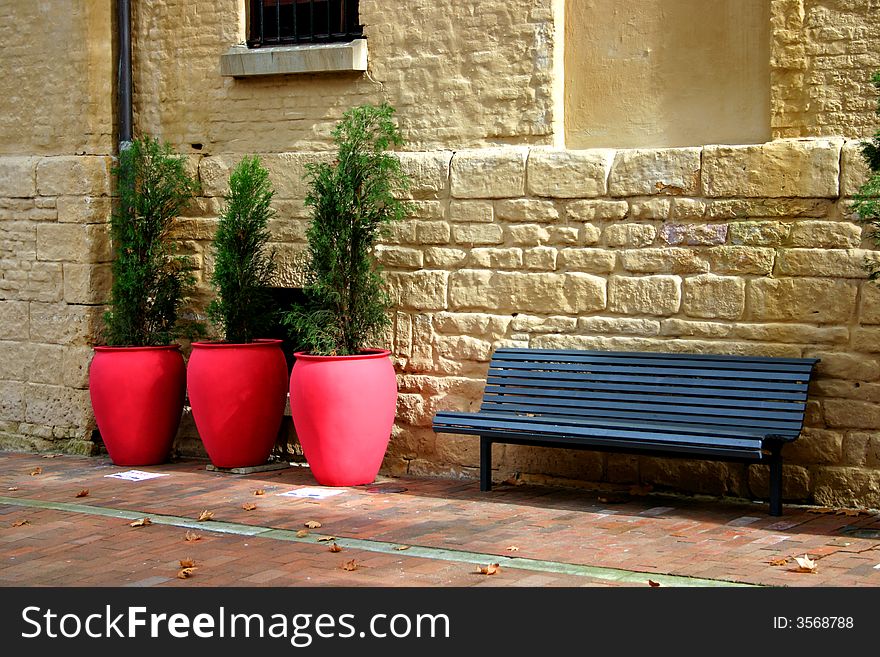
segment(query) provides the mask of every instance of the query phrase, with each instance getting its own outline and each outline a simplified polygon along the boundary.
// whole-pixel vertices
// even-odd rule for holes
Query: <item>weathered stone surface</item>
[[[31,343],[24,345],[27,353],[27,380],[32,383],[59,383],[59,375],[62,371],[62,363],[63,347],[59,345],[51,345]]]
[[[864,283],[861,287],[860,293],[859,324],[880,324],[880,285],[873,281]]]
[[[395,306],[404,309],[429,310],[442,310],[446,308],[446,294],[447,282],[449,274],[444,271],[417,271],[413,272],[389,272],[385,274]]]
[[[860,245],[862,237],[862,227],[856,224],[842,221],[802,221],[792,224],[789,245],[795,247],[844,248],[852,248]]]
[[[659,233],[661,240],[667,244],[676,246],[681,245],[697,246],[702,245],[714,245],[725,244],[729,227],[725,224],[680,224],[666,223],[661,226]]]
[[[570,226],[554,226],[549,228],[550,239],[552,243],[562,246],[565,245],[576,245],[579,241],[579,232],[578,228]]]
[[[84,346],[95,342],[96,333],[99,327],[102,308],[89,306],[32,302],[30,306],[30,339],[35,342],[50,344],[77,345]]]
[[[7,156],[0,156],[0,197],[21,198],[32,197],[36,195],[36,179],[35,174],[37,159],[33,157]]]
[[[559,213],[553,202],[533,199],[513,199],[495,202],[495,214],[498,219],[520,222],[553,222],[559,218]]]
[[[819,504],[834,507],[862,507],[875,508],[880,507],[880,470],[868,470],[859,468],[843,467],[835,468],[828,467],[818,470],[814,476],[814,493],[815,501]]]
[[[701,254],[708,262],[712,272],[719,274],[748,274],[769,275],[772,271],[775,253],[773,249],[767,248],[738,246],[717,246],[701,252]]]
[[[455,153],[451,163],[451,195],[455,198],[505,198],[522,196],[525,191],[525,167],[527,150],[508,148],[488,148],[475,150],[462,150]]]
[[[629,218],[633,220],[645,220],[666,219],[669,217],[671,204],[670,200],[666,198],[651,198],[653,199],[630,201]]]
[[[602,454],[589,451],[515,445],[504,445],[502,461],[503,466],[515,472],[533,475],[552,474],[557,477],[563,477],[575,479],[579,481],[595,481],[601,479],[603,471],[603,458]]]
[[[779,275],[829,277],[834,278],[867,278],[868,274],[865,264],[869,251],[856,249],[785,249],[776,259],[775,273]]]
[[[819,327],[803,324],[751,323],[736,323],[732,328],[732,336],[737,338],[757,341],[810,344],[845,344],[849,342],[849,330],[844,327]]]
[[[812,140],[779,140],[759,145],[731,146],[710,145],[703,148],[702,190],[705,197],[808,197],[833,198],[838,195],[839,162],[842,140],[832,139],[816,139]]]
[[[59,196],[56,201],[58,221],[64,223],[105,223],[110,220],[111,208],[111,201],[109,197],[74,196]]]
[[[61,382],[65,385],[73,388],[88,389],[88,369],[94,354],[94,350],[91,347],[85,346],[79,347],[63,347],[62,360]],[[57,382],[57,372],[52,374]]]
[[[309,189],[309,183],[306,177],[308,165],[319,163],[332,163],[335,154],[328,152],[283,152],[281,153],[267,153],[261,157],[262,164],[268,169],[270,180],[273,185],[276,199],[304,199]],[[241,159],[237,156],[204,157],[199,164],[199,174],[203,187],[207,184],[207,196],[223,196],[227,193],[229,172]],[[212,166],[211,160],[218,160],[220,166]]]
[[[587,246],[594,245],[598,243],[601,232],[599,228],[592,224],[587,223],[582,226],[582,243]]]
[[[573,248],[560,249],[558,263],[560,268],[566,268],[572,271],[581,271],[595,273],[610,273],[614,268],[616,257],[614,253],[603,249]]]
[[[624,314],[668,315],[678,312],[681,301],[681,279],[677,276],[659,275],[655,276],[633,277],[611,276],[608,286],[608,309],[613,312]]]
[[[101,224],[82,225],[78,224],[46,224],[38,224],[36,233],[37,259],[45,261],[60,261],[86,263],[107,262],[112,259],[108,226]]]
[[[709,274],[685,278],[683,285],[683,294],[682,309],[689,317],[739,319],[743,314],[745,303],[745,281],[739,278],[731,277],[722,277]]]
[[[856,355],[838,352],[816,352],[809,355],[820,359],[816,370],[819,376],[862,381],[872,381],[880,378],[880,362],[879,358],[862,355]]]
[[[581,200],[568,203],[565,210],[566,218],[570,220],[597,221],[611,221],[624,219],[629,211],[629,205],[627,201],[589,200]]]
[[[786,220],[803,217],[820,218],[828,216],[834,208],[834,204],[832,200],[810,198],[806,199],[792,198],[740,198],[715,200],[710,203],[706,210],[706,219],[712,219],[725,220],[758,218],[762,219],[775,218]]]
[[[470,200],[465,201],[451,200],[449,207],[449,218],[451,222],[466,223],[490,223],[494,221],[494,210],[492,201]]]
[[[640,474],[641,480],[656,487],[667,487],[677,489],[685,489],[696,493],[712,495],[721,495],[730,494],[728,487],[730,479],[729,468],[738,466],[719,462],[705,461],[682,461],[675,459],[640,457]]]
[[[467,252],[460,249],[440,247],[429,247],[424,250],[424,259],[425,265],[430,267],[449,268],[455,267],[461,264],[467,258]]]
[[[71,304],[95,304],[105,303],[109,299],[112,282],[111,264],[82,264],[64,263],[62,267],[64,284],[64,301]]]
[[[854,350],[869,353],[880,353],[880,328],[875,327],[865,328],[859,328],[852,329],[852,346]]]
[[[409,216],[413,218],[431,220],[438,220],[445,219],[445,205],[441,201],[435,200],[411,200],[409,203],[411,208]]]
[[[652,336],[658,335],[660,331],[660,321],[651,319],[641,319],[614,317],[582,317],[577,319],[577,327],[580,332],[588,333],[637,335]]]
[[[690,220],[701,219],[706,213],[708,205],[705,201],[697,199],[683,198],[674,198],[671,206],[670,218],[674,220]]]
[[[535,196],[562,198],[585,198],[603,196],[607,191],[607,179],[614,151],[601,149],[583,151],[565,150],[532,149],[528,161],[528,193]]]
[[[605,280],[588,274],[576,274],[497,272],[478,270],[461,270],[450,274],[449,285],[450,307],[454,309],[483,308],[538,313],[570,312],[577,313],[598,310],[605,307]]]
[[[609,195],[619,197],[660,194],[679,195],[693,195],[699,193],[700,162],[700,148],[668,148],[664,149],[630,149],[617,151],[612,166],[609,181]]]
[[[845,281],[823,279],[799,278],[797,279],[757,279],[749,281],[747,292],[747,301],[752,319],[759,320],[807,321],[821,323],[846,322],[854,314],[857,286]]]
[[[492,343],[488,341],[468,336],[439,336],[437,339],[437,347],[440,354],[448,358],[452,358],[456,360],[472,360],[480,362],[487,362],[490,360],[492,351]]]
[[[780,246],[788,239],[792,228],[791,224],[773,221],[748,221],[729,224],[728,234],[731,244],[741,246]]]
[[[110,158],[97,156],[61,156],[42,158],[37,162],[36,171],[37,192],[44,196],[74,195],[93,196],[107,196],[110,192]]]
[[[622,267],[627,271],[638,273],[676,273],[680,274],[693,273],[701,273],[709,271],[709,263],[702,257],[705,252],[682,248],[647,248],[649,249],[628,250],[620,251],[619,256]]]
[[[26,411],[25,418],[27,422],[44,425],[55,426],[88,427],[93,425],[94,421],[91,417],[91,408],[87,390],[80,390],[58,385],[34,384],[28,384],[26,391]]]
[[[628,224],[615,224],[607,227],[604,232],[605,240],[605,244],[609,247],[624,247],[639,248],[648,246],[654,241],[657,232],[655,226],[648,224]]]
[[[0,300],[0,340],[27,340],[29,337],[29,304],[23,301],[7,300]]]
[[[675,318],[669,318],[660,321],[660,334],[665,336],[682,337],[715,338],[728,338],[732,336],[734,332],[734,325],[727,323],[686,320]]]
[[[401,163],[402,170],[409,177],[410,183],[409,196],[416,199],[437,198],[439,194],[447,190],[449,182],[449,168],[452,157],[452,151],[431,151],[427,152],[399,152],[394,154]]]
[[[810,471],[802,466],[786,464],[784,462],[782,476],[782,492],[783,500],[789,501],[804,500],[808,499],[810,491]],[[769,499],[769,467],[762,465],[749,465],[748,470],[748,485],[752,496],[763,499]]]
[[[411,268],[419,268],[423,266],[424,258],[422,251],[416,249],[404,247],[378,245],[375,250],[375,254],[379,263],[386,267]]]
[[[841,461],[842,453],[843,434],[841,432],[812,428],[804,428],[798,440],[785,447],[785,460],[790,463],[797,464],[817,464],[836,465]]]
[[[839,399],[824,399],[823,404],[825,421],[830,427],[853,428],[876,429],[880,424],[880,405],[862,401]]]
[[[26,383],[18,381],[0,380],[0,418],[6,421],[15,422],[25,421],[25,403]]]
[[[424,221],[418,220],[413,222],[415,237],[415,241],[421,244],[438,244],[445,245],[449,243],[451,233],[449,224],[444,221]]]
[[[542,245],[550,242],[550,236],[546,227],[535,224],[523,224],[519,225],[506,226],[505,231],[511,241],[516,245],[525,246]]]
[[[482,313],[461,313],[441,312],[434,315],[434,324],[437,330],[441,333],[477,336],[488,336],[494,340],[505,335],[513,317],[509,315],[498,315]],[[435,392],[442,392],[446,388],[437,388]]]
[[[847,140],[842,147],[840,181],[840,196],[849,197],[854,196],[868,179],[870,172],[869,168],[862,154],[861,140]]]
[[[493,269],[511,269],[520,268],[523,264],[523,251],[519,248],[475,248],[470,250],[470,257],[468,262],[468,266],[475,267],[481,267]]]
[[[503,231],[500,225],[494,224],[461,224],[454,226],[453,234],[456,244],[472,245],[499,244],[503,242]]]
[[[539,332],[561,332],[573,330],[577,326],[577,321],[574,317],[558,316],[542,317],[523,314],[518,314],[513,319],[511,323],[511,328],[515,331],[522,331],[532,333]]]
[[[526,249],[523,253],[523,263],[526,269],[533,270],[538,270],[551,271],[556,269],[558,252],[556,248],[540,246]]]

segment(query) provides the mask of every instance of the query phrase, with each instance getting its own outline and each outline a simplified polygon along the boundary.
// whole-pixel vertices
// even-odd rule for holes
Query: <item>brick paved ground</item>
[[[0,569],[0,585],[337,586],[542,586],[647,585],[647,580],[668,576],[785,586],[880,586],[880,514],[868,513],[852,516],[787,507],[782,518],[769,517],[763,504],[695,500],[645,495],[610,504],[594,492],[526,486],[500,486],[491,493],[479,493],[477,482],[440,479],[381,479],[381,483],[407,489],[397,493],[370,493],[367,487],[346,488],[339,494],[321,501],[278,496],[283,492],[316,485],[307,468],[295,468],[244,476],[208,472],[201,461],[186,461],[141,469],[170,475],[149,481],[128,482],[104,477],[125,470],[99,458],[60,457],[48,460],[32,454],[0,454]],[[195,520],[203,510],[211,510],[218,525],[198,524],[199,541],[185,542],[186,519]],[[792,560],[776,567],[768,562],[806,554],[818,561],[817,573],[798,573]],[[512,557],[524,560],[491,577],[474,574],[477,566]],[[195,558],[198,568],[193,579],[177,580],[178,559]],[[153,516],[158,522],[143,528],[130,528],[127,518],[106,516],[113,509],[130,517]],[[323,524],[306,538],[290,539],[310,519]],[[335,535],[346,548],[334,554],[317,537]],[[341,564],[354,558],[359,568],[345,572]],[[253,511],[241,509],[246,502],[258,505]],[[90,495],[75,498],[86,487]],[[240,535],[251,529],[260,536]]]

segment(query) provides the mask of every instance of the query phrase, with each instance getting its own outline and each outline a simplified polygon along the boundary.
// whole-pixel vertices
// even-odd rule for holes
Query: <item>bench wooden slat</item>
[[[624,364],[617,365],[545,362],[538,363],[515,361],[494,361],[491,369],[496,372],[525,370],[551,373],[562,372],[576,372],[585,375],[605,373],[629,376],[634,375],[658,375],[682,377],[746,380],[756,384],[768,380],[779,382],[802,382],[809,378],[800,372],[761,372],[757,370],[721,370],[702,368],[667,367],[647,366],[632,367]]]
[[[503,358],[510,355],[526,354],[534,357],[555,356],[599,356],[611,359],[633,357],[662,360],[670,358],[679,358],[691,360],[716,361],[732,361],[744,363],[784,363],[808,366],[812,362],[817,362],[817,359],[748,356],[742,356],[722,354],[701,354],[683,353],[651,352],[600,351],[592,350],[526,349],[515,347],[506,347],[495,350],[493,358]]]

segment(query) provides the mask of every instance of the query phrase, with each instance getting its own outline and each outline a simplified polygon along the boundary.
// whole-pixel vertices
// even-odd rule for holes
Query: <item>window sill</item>
[[[221,56],[220,61],[221,75],[229,77],[243,77],[290,74],[333,72],[359,72],[367,70],[367,39],[356,39],[346,43],[309,44],[304,45],[250,49],[245,46],[234,46]]]

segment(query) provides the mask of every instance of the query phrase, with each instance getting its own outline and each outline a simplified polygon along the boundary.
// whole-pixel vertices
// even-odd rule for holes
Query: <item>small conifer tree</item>
[[[225,341],[232,343],[247,343],[264,336],[264,332],[273,322],[274,312],[268,290],[275,273],[274,251],[268,249],[269,236],[268,222],[274,213],[270,206],[274,193],[267,170],[262,165],[258,157],[245,157],[230,174],[229,188],[213,244],[215,267],[210,281],[218,295],[209,305],[208,314],[213,323],[219,328]]]
[[[178,333],[178,315],[184,299],[194,282],[189,259],[177,253],[175,244],[170,235],[174,219],[179,216],[193,195],[196,184],[185,168],[184,160],[173,153],[170,144],[161,144],[154,138],[147,137],[134,140],[129,147],[119,153],[118,164],[112,169],[117,181],[117,200],[111,219],[111,227],[115,256],[112,267],[113,277],[109,310],[105,314],[104,340],[110,346],[153,346],[170,344]]]
[[[409,205],[395,197],[395,193],[407,189],[408,183],[399,160],[387,151],[389,147],[402,145],[402,139],[392,119],[394,109],[386,103],[380,106],[364,105],[348,110],[332,133],[337,149],[335,162],[308,165],[307,177],[311,185],[305,201],[313,216],[308,230],[308,262],[306,270],[305,304],[292,310],[285,319],[312,353],[322,355],[353,355],[361,352],[379,338],[390,320],[387,315],[390,299],[383,286],[378,266],[374,263],[373,250],[377,241],[389,223],[404,218],[409,211]]]
[[[858,214],[861,221],[870,227],[869,234],[876,246],[880,247],[880,130],[878,130],[871,139],[862,143],[862,154],[869,167],[870,172],[868,180],[861,187],[855,197],[855,201],[852,207]],[[870,272],[870,277],[875,280],[880,278],[880,262],[875,258],[868,261],[867,266]],[[880,93],[880,72],[876,72],[871,80],[874,86]],[[880,117],[880,98],[878,98],[876,112]]]

